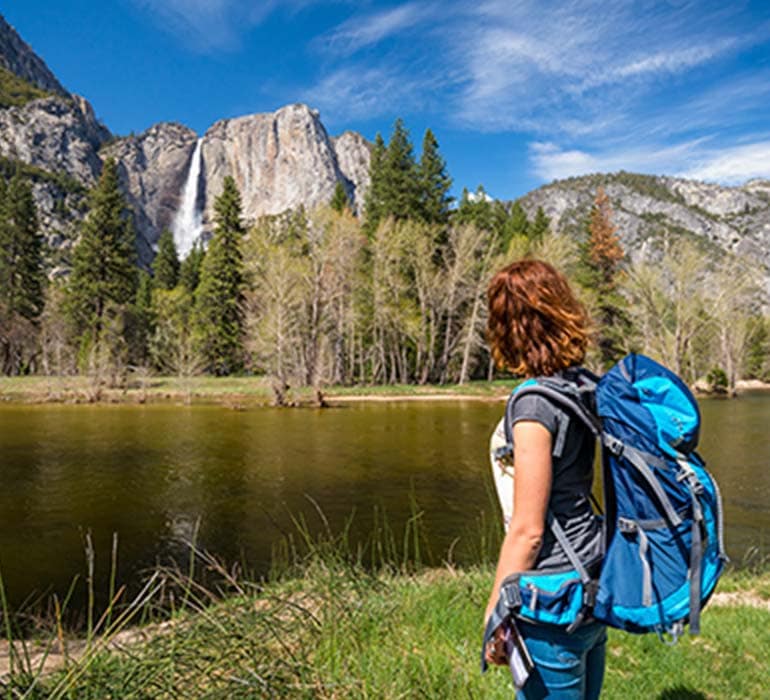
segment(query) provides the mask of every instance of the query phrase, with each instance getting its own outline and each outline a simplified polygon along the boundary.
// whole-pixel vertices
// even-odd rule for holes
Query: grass
[[[151,376],[144,379],[130,378],[125,387],[100,391],[101,400],[109,402],[180,401],[190,399],[194,402],[232,403],[236,402],[269,403],[273,396],[269,379],[261,376],[229,377],[197,376],[189,379]],[[485,399],[503,398],[509,394],[514,382],[503,380],[489,381],[474,381],[463,384],[431,385],[330,386],[323,388],[325,399],[352,400],[364,397],[387,398],[427,398],[445,396]],[[93,394],[92,381],[86,376],[47,377],[43,376],[21,376],[17,377],[0,377],[0,400],[40,403],[51,401],[74,402],[88,402]],[[292,399],[300,403],[312,403],[314,396],[311,386],[291,390]]]
[[[365,548],[351,552],[346,531],[334,538],[327,530],[316,538],[298,521],[298,537],[285,543],[270,582],[253,581],[191,546],[195,557],[186,572],[174,568],[155,572],[136,601],[103,613],[78,650],[56,670],[45,673],[28,652],[17,653],[15,670],[0,683],[6,698],[148,699],[281,698],[355,699],[448,698],[511,698],[512,690],[507,669],[494,669],[482,677],[478,665],[482,613],[493,577],[491,563],[460,570],[450,566],[430,569],[420,566],[419,513],[398,540],[389,529]],[[737,604],[712,603],[703,616],[701,637],[683,637],[675,647],[665,646],[654,635],[636,636],[610,630],[604,698],[657,698],[664,700],[765,697],[770,666],[770,609],[756,593],[770,591],[770,571],[764,569],[728,573],[721,589],[742,591],[746,598]],[[38,643],[38,649],[63,641],[60,625],[54,625],[49,640]],[[127,623],[149,621],[143,633],[125,630]],[[5,611],[6,635],[14,634]]]
[[[479,568],[459,572],[447,569],[410,575],[370,575],[362,571],[339,569],[316,562],[301,579],[265,587],[241,585],[241,590],[228,599],[196,609],[204,601],[193,596],[190,608],[174,617],[172,625],[145,642],[114,650],[97,650],[90,657],[39,681],[32,697],[119,698],[510,698],[511,690],[507,669],[494,669],[483,677],[478,670],[479,619],[492,579],[491,569]],[[704,615],[702,636],[682,639],[674,648],[663,645],[655,636],[638,637],[610,630],[604,698],[760,698],[766,692],[770,661],[765,652],[770,646],[770,611],[744,607],[710,607]],[[23,682],[10,686],[22,693]]]

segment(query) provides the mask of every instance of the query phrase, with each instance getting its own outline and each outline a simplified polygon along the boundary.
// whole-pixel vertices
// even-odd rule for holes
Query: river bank
[[[177,377],[154,377],[130,378],[124,386],[112,387],[96,384],[89,377],[75,376],[57,377],[24,376],[20,377],[0,377],[0,400],[32,404],[41,403],[120,403],[135,404],[168,402],[172,403],[219,404],[233,408],[272,404],[273,394],[270,378],[262,377],[219,377],[203,376],[186,379]],[[332,386],[323,388],[321,398],[328,403],[345,403],[362,401],[467,400],[495,401],[504,399],[515,384],[516,380],[497,380],[492,382],[474,381],[459,385],[380,385]],[[287,391],[288,405],[314,406],[319,404],[317,393],[310,387],[301,387]]]
[[[461,570],[448,567],[409,574],[369,574],[354,566],[314,558],[299,577],[263,586],[230,579],[224,599],[202,588],[190,588],[180,610],[170,621],[94,640],[88,651],[72,643],[70,658],[59,657],[57,670],[19,672],[4,677],[7,692],[25,693],[35,683],[35,698],[179,698],[404,698],[510,698],[512,690],[507,669],[494,669],[482,677],[478,670],[479,619],[493,576],[490,566]],[[604,698],[736,698],[765,696],[770,660],[761,650],[770,648],[770,575],[733,572],[725,577],[703,616],[701,637],[685,637],[673,648],[662,644],[654,635],[636,636],[610,630]]]
[[[203,376],[186,379],[177,377],[146,377],[129,379],[124,386],[112,387],[96,384],[87,377],[76,376],[58,377],[24,376],[20,377],[0,377],[0,400],[32,404],[55,403],[81,404],[88,403],[136,404],[153,403],[218,404],[231,408],[272,405],[273,395],[270,379],[263,377],[219,377]],[[319,399],[330,405],[358,402],[421,401],[503,401],[518,382],[510,380],[474,381],[463,384],[433,385],[377,385],[331,386],[323,388],[321,398],[310,386],[290,390],[287,394],[288,405],[319,406]],[[737,392],[770,391],[770,383],[752,379],[737,382]]]

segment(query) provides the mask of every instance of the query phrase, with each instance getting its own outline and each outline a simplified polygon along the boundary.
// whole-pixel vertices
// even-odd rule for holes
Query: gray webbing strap
[[[638,547],[638,552],[642,567],[643,572],[642,587],[642,605],[649,608],[652,604],[652,574],[651,569],[647,555],[649,548],[649,540],[644,530],[636,521],[625,518],[618,518],[618,528],[622,533],[637,534],[639,542]]]
[[[577,571],[584,585],[590,583],[591,579],[573,547],[569,541],[563,529],[553,514],[549,511],[547,514],[547,522],[556,539],[564,551],[571,564]]]
[[[694,490],[692,494],[693,504],[693,516],[691,550],[690,569],[690,615],[689,620],[690,634],[700,634],[700,621],[701,601],[703,545],[701,527],[703,516],[701,505]]]
[[[665,515],[674,527],[682,523],[682,519],[675,510],[668,497],[648,464],[649,455],[633,447],[626,445],[616,438],[603,433],[602,440],[604,445],[615,455],[625,457],[629,463],[636,468],[655,495],[664,511]]]

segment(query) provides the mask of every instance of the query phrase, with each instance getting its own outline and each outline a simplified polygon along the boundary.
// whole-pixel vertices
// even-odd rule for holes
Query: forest
[[[117,163],[107,159],[99,181],[88,197],[88,212],[77,232],[67,274],[49,280],[46,250],[29,182],[20,168],[6,170],[0,180],[0,368],[3,374],[87,375],[95,389],[124,385],[132,373],[181,376],[249,374],[269,377],[276,405],[285,403],[293,388],[310,386],[321,392],[328,385],[444,384],[506,376],[504,368],[494,368],[485,344],[486,284],[496,270],[519,257],[532,256],[549,261],[567,274],[593,317],[595,342],[587,363],[601,371],[630,350],[643,352],[663,362],[691,383],[732,394],[739,378],[769,378],[767,301],[762,273],[755,263],[724,253],[716,255],[693,235],[662,233],[643,259],[622,247],[608,195],[598,186],[593,207],[578,238],[555,231],[541,207],[529,217],[519,201],[506,203],[490,198],[481,187],[454,200],[450,193],[453,183],[433,132],[426,131],[418,159],[405,124],[397,119],[387,144],[378,133],[372,149],[369,187],[363,212],[354,212],[341,183],[327,206],[244,221],[236,182],[228,177],[216,201],[213,234],[180,262],[171,232],[162,233],[151,270],[138,267],[133,222],[120,186]]]

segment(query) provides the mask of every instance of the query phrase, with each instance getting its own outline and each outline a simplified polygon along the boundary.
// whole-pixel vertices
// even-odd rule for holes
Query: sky
[[[482,184],[492,196],[510,200],[554,179],[594,172],[626,171],[683,176],[728,184],[770,176],[770,8],[769,1],[539,0],[450,0],[398,2],[367,0],[0,0],[0,11],[50,67],[67,89],[87,97],[104,123],[116,134],[139,133],[158,121],[181,121],[201,134],[218,119],[271,110],[302,101],[319,110],[325,127],[333,135],[352,128],[371,140],[380,131],[387,141],[395,118],[403,118],[419,155],[423,134],[428,127],[436,134],[457,194]]]

